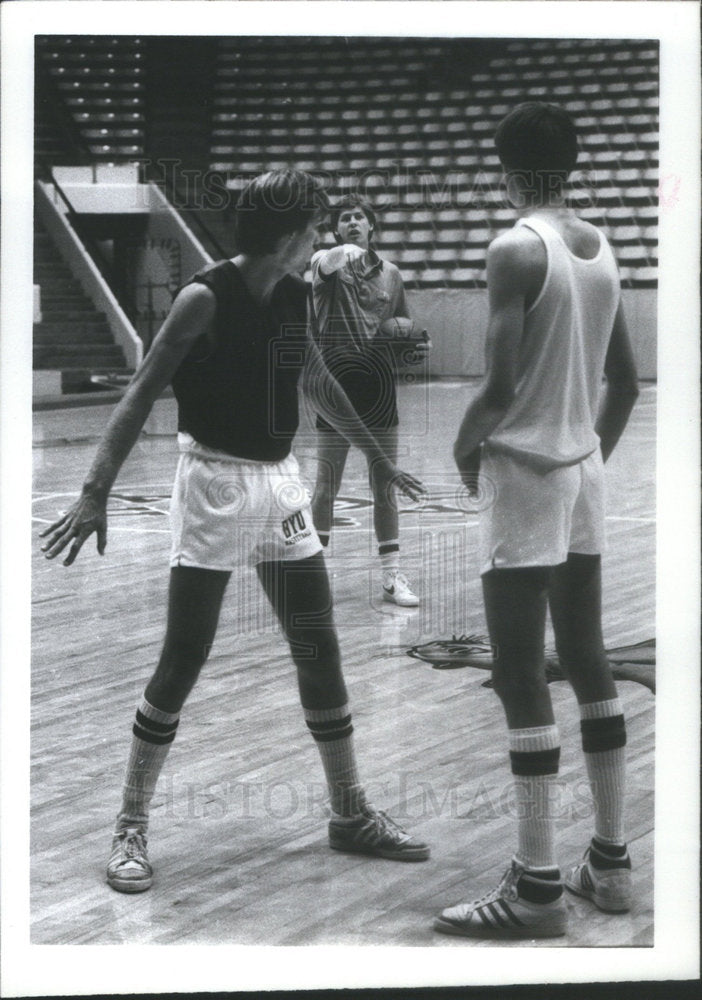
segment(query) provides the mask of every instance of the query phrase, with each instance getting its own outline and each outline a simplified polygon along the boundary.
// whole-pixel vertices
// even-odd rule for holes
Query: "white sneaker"
[[[498,939],[513,938],[544,938],[562,936],[566,931],[566,911],[560,879],[545,887],[543,880],[532,876],[513,860],[510,867],[497,887],[477,900],[445,909],[435,920],[434,929],[442,933],[460,936]],[[535,901],[539,896],[543,897],[545,892],[553,897],[542,902]]]
[[[596,868],[592,862],[593,849],[601,864],[603,856],[592,844],[587,850],[583,861],[570,867],[564,880],[566,888],[574,894],[589,899],[603,912],[620,913],[628,912],[631,907],[632,884],[631,873],[631,862],[628,852],[620,859],[605,859],[606,868]]]
[[[113,837],[111,854],[107,868],[107,882],[115,890],[127,893],[141,892],[149,889],[152,883],[153,869],[148,860],[146,836],[141,828],[133,827],[117,832]]]
[[[392,570],[385,574],[383,580],[383,600],[397,605],[403,607],[415,607],[419,605],[419,599],[412,591],[405,576],[397,570]]]

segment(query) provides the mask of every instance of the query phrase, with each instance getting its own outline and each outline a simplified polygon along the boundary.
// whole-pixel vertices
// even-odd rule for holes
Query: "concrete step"
[[[81,344],[114,344],[113,337],[108,325],[90,324],[73,325],[65,329],[58,329],[54,326],[47,328],[42,324],[35,324],[33,334],[33,342],[35,346]]]
[[[88,332],[93,331],[97,333],[110,332],[110,327],[106,320],[97,318],[95,312],[92,311],[85,314],[83,318],[79,320],[60,321],[47,321],[43,316],[41,321],[34,324],[35,331],[42,330],[47,333],[54,333],[57,335],[67,332],[75,331]]]
[[[63,297],[63,296],[84,295],[82,287],[76,279],[71,279],[38,277],[34,276],[34,283],[40,286],[43,294],[52,295]]]
[[[34,270],[42,273],[65,273],[69,275],[73,274],[67,264],[56,255],[50,259],[39,259],[35,261]]]
[[[92,301],[86,294],[78,283],[74,282],[70,284],[64,283],[57,287],[47,287],[46,283],[41,283],[42,293],[42,300],[47,301],[52,300],[69,302],[79,300],[85,301],[93,305]]]
[[[46,294],[42,287],[41,294],[41,299],[42,309],[52,312],[93,310],[94,306],[90,299],[86,296],[78,293],[62,295],[52,294]]]
[[[72,310],[74,309],[55,311],[42,308],[42,322],[47,323],[62,323],[66,324],[72,322],[102,322],[106,321],[105,313],[97,311],[93,308]]]
[[[63,285],[73,286],[77,281],[70,270],[66,268],[53,267],[49,269],[34,265],[33,271],[33,278],[35,284],[43,285],[51,283],[56,287]]]
[[[48,233],[38,226],[34,234],[34,282],[40,286],[41,322],[33,325],[33,348],[34,370],[39,371],[66,369],[74,373],[73,381],[89,384],[90,372],[95,369],[112,370],[124,370],[126,363],[122,349],[114,343],[113,336],[104,312],[95,309],[94,305],[55,248]],[[56,380],[55,375],[51,386],[44,379],[47,390],[54,391]],[[60,376],[61,391],[65,392],[65,376]]]
[[[54,272],[70,274],[70,270],[65,263],[47,254],[37,253],[35,249],[34,260],[34,270],[38,273],[47,273]]]
[[[41,241],[41,234],[35,235],[34,246],[35,261],[45,267],[52,265],[68,268],[68,264],[52,243]]]
[[[87,368],[91,369],[97,366],[112,368],[126,368],[126,362],[121,348],[111,345],[71,344],[58,346],[52,345],[38,345],[33,348],[33,369],[54,369]]]

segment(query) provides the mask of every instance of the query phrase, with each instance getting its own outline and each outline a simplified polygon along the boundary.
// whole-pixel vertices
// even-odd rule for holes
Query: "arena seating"
[[[211,168],[228,173],[230,189],[235,192],[253,173],[294,163],[328,177],[332,195],[357,186],[383,210],[378,246],[397,262],[409,287],[484,286],[485,249],[491,238],[514,221],[504,200],[499,163],[491,143],[495,126],[511,105],[526,99],[548,99],[562,104],[577,118],[584,132],[579,170],[574,177],[572,199],[584,216],[605,229],[619,256],[623,284],[628,287],[655,287],[657,278],[656,246],[658,87],[656,42],[552,39],[482,43],[453,39],[452,60],[435,40],[410,39],[397,46],[384,39],[270,39],[221,39],[216,83]]]
[[[377,248],[399,265],[408,289],[484,288],[485,250],[493,237],[514,223],[514,211],[505,201],[501,170],[492,140],[497,122],[516,102],[531,99],[554,100],[571,112],[583,130],[580,161],[571,186],[571,200],[583,216],[604,229],[616,252],[625,289],[657,288],[658,140],[658,42],[645,40],[541,39],[537,40],[231,37],[203,40],[190,68],[199,82],[198,94],[189,100],[168,81],[170,55],[152,39],[127,36],[36,36],[36,176],[49,164],[157,162],[164,148],[192,172],[224,178],[231,200],[253,174],[293,164],[323,176],[333,197],[354,189],[366,195],[381,212]],[[189,224],[193,217],[205,222],[211,241],[197,231],[214,257],[233,253],[229,213],[191,205],[179,195],[178,206]],[[53,328],[45,326],[37,333],[37,366],[67,361],[60,331],[54,347],[45,342]],[[101,347],[95,363],[119,365],[119,359],[104,358]],[[202,109],[211,120],[203,131]]]
[[[409,287],[484,286],[485,249],[492,238],[514,220],[504,200],[499,163],[491,143],[495,125],[512,104],[527,99],[557,100],[576,117],[584,132],[580,166],[574,178],[573,201],[585,217],[604,228],[617,252],[625,287],[656,287],[658,91],[656,42],[645,41],[542,39],[533,40],[403,39],[285,38],[221,38],[214,85],[210,161],[202,168],[226,173],[232,194],[254,173],[292,163],[328,177],[332,196],[359,187],[383,211],[378,246],[397,262]],[[39,36],[37,59],[71,116],[89,157],[98,162],[118,162],[146,157],[144,126],[146,83],[144,72],[145,39],[126,36]]]
[[[115,162],[144,157],[144,114],[143,39],[126,36],[74,36],[52,35],[37,37],[37,75],[48,74],[55,86],[55,90],[70,113],[89,157],[96,162]]]

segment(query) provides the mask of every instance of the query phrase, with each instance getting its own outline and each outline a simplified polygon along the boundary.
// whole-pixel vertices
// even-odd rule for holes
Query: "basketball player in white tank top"
[[[487,623],[494,652],[493,684],[504,706],[509,734],[509,752],[518,805],[518,843],[512,862],[499,886],[485,897],[446,909],[436,921],[436,930],[459,935],[550,937],[566,933],[563,885],[610,913],[629,909],[631,865],[623,831],[625,723],[602,639],[600,557],[604,541],[603,466],[623,431],[638,393],[636,373],[621,303],[617,267],[605,237],[567,207],[563,186],[577,159],[577,130],[567,114],[553,105],[531,102],[514,107],[499,126],[494,140],[507,177],[507,192],[522,216],[513,229],[494,240],[488,251],[487,276],[490,311],[486,350],[486,375],[460,426],[454,453],[465,486],[476,492],[480,479],[490,479],[496,500],[481,519],[481,571]],[[594,835],[583,861],[570,867],[562,878],[554,842],[555,797],[560,741],[544,671],[544,640],[547,605],[551,613],[558,653],[580,705],[583,748],[595,806]]]

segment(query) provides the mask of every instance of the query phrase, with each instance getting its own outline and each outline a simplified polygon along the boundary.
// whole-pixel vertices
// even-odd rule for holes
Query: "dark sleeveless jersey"
[[[306,286],[301,278],[287,274],[275,287],[269,302],[262,306],[251,296],[236,265],[227,260],[206,266],[189,280],[206,285],[216,296],[215,330],[216,342],[214,347],[201,337],[175,372],[172,383],[178,406],[178,430],[187,432],[201,444],[244,459],[277,462],[288,456],[298,424],[298,383],[306,354]]]

